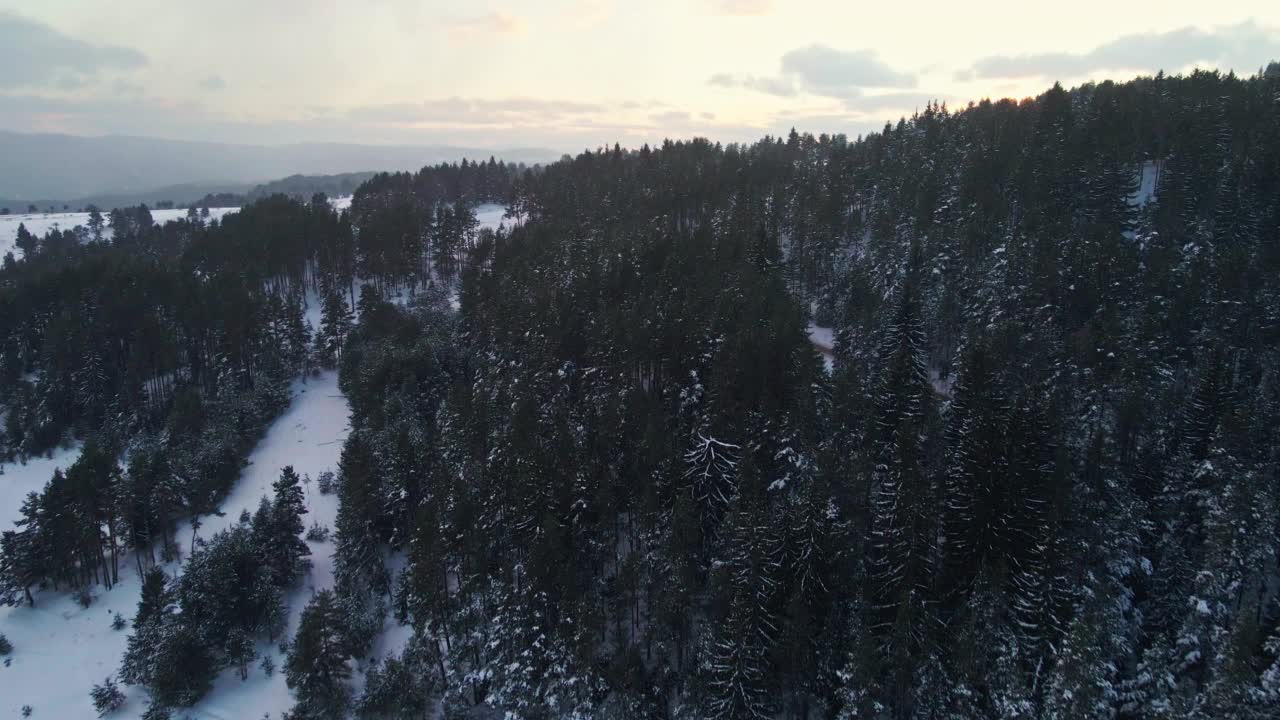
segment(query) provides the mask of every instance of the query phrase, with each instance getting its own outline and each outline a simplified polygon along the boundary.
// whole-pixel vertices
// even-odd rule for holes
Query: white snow
[[[38,237],[42,237],[51,229],[65,230],[80,226],[87,226],[89,213],[85,212],[66,212],[62,213],[45,213],[0,215],[0,257],[12,250],[17,258],[22,255],[14,246],[19,224],[25,225],[27,230]],[[186,218],[188,209],[182,208],[152,209],[151,213],[154,221],[158,226],[168,222]],[[210,208],[210,215],[206,220],[221,220],[225,215],[239,211],[238,207]],[[329,199],[334,210],[342,211],[351,208],[352,195]],[[497,217],[501,219],[502,207],[484,205],[480,209],[498,207]],[[111,232],[109,225],[104,225],[104,238],[110,238]],[[486,221],[482,220],[482,227]]]
[[[30,492],[40,492],[51,477],[55,469],[67,470],[75,461],[80,453],[80,446],[77,444],[70,447],[54,449],[48,456],[28,459],[25,463],[5,463],[0,466],[0,530],[13,530],[13,522],[19,519],[21,503]]]
[[[1159,164],[1153,160],[1143,161],[1139,171],[1139,185],[1137,190],[1130,198],[1130,204],[1137,207],[1145,207],[1155,195],[1159,170]]]
[[[487,228],[496,231],[503,222],[503,216],[506,211],[505,207],[499,204],[488,203],[477,206],[475,210],[476,218],[481,229]]]
[[[832,328],[819,326],[811,322],[807,328],[808,336],[816,351],[822,356],[825,369],[829,373],[833,371],[834,361],[834,344]]]
[[[12,250],[17,258],[22,255],[14,246],[19,225],[25,225],[27,230],[38,237],[42,237],[52,229],[66,230],[79,226],[87,226],[89,213],[81,212],[69,212],[65,213],[47,213],[8,215],[0,215],[0,257]],[[186,217],[188,209],[182,208],[151,210],[152,217],[155,223],[159,225]],[[210,215],[207,220],[220,219],[230,213],[236,212],[240,208],[210,208]],[[109,225],[104,225],[104,238],[110,238],[111,230]]]
[[[35,717],[62,718],[93,718],[89,688],[117,672],[130,630],[113,631],[110,626],[113,611],[130,620],[135,612],[141,586],[133,557],[122,559],[120,583],[109,591],[96,587],[97,600],[86,610],[78,606],[68,592],[38,592],[35,607],[0,608],[0,629],[14,645],[11,667],[0,666],[0,716],[17,717],[22,705],[32,705]],[[314,480],[322,470],[335,469],[343,443],[349,431],[347,402],[338,389],[336,372],[329,371],[306,382],[294,382],[292,405],[271,427],[250,456],[248,466],[221,506],[222,515],[204,517],[198,535],[205,539],[237,522],[242,510],[254,511],[285,464],[313,480],[304,487],[309,512],[302,520],[308,526],[317,521],[333,530],[338,503],[336,494],[321,495]],[[242,682],[233,668],[221,673],[209,695],[194,707],[177,713],[176,717],[213,720],[262,717],[264,711],[276,719],[293,704],[283,676],[284,659],[276,646],[264,640],[258,644],[259,654],[272,654],[277,670],[269,679],[255,663],[247,680]],[[0,509],[9,520],[18,515],[17,505],[28,490],[41,486],[55,467],[69,465],[78,449],[57,452],[52,459],[30,461],[26,467],[7,464],[0,479]],[[313,569],[287,599],[290,637],[295,629],[302,609],[313,592],[333,585],[332,542],[311,543]],[[111,717],[138,718],[146,708],[145,690],[126,686],[127,703]],[[192,532],[190,524],[181,523],[177,539],[185,557],[190,552]],[[171,574],[181,571],[176,562],[165,567]]]

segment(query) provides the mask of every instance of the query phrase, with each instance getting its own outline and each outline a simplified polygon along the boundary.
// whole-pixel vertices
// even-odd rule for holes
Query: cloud
[[[693,118],[689,112],[681,111],[669,111],[667,112],[654,114],[650,116],[650,121],[655,125],[661,126],[682,125],[689,124]]]
[[[38,87],[52,84],[63,89],[75,89],[90,83],[104,70],[136,70],[148,63],[146,56],[134,49],[118,46],[92,44],[63,34],[49,26],[0,10],[0,88]]]
[[[576,0],[569,8],[567,14],[567,22],[579,30],[593,28],[599,26],[611,17],[613,13],[613,3],[609,0]]]
[[[498,11],[494,11],[478,16],[455,18],[445,21],[451,37],[455,40],[472,40],[493,35],[510,35],[523,34],[527,28],[527,23],[523,18]]]
[[[211,91],[218,91],[226,88],[226,81],[220,75],[212,74],[202,79],[199,84],[201,88]]]
[[[773,0],[711,0],[712,10],[718,14],[738,16],[752,16],[768,14],[773,10]]]
[[[560,122],[571,118],[604,112],[607,108],[600,104],[534,98],[472,99],[454,97],[407,103],[396,103],[366,106],[348,111],[348,118],[361,121],[403,125],[428,125],[455,126],[466,125],[505,126]]]
[[[787,52],[782,59],[782,73],[798,77],[808,90],[816,94],[843,97],[851,91],[869,87],[884,88],[903,88],[916,87],[915,75],[895,71],[877,58],[874,50],[841,51],[823,45],[816,44]]]
[[[734,88],[741,87],[780,97],[793,97],[803,92],[819,96],[848,100],[860,99],[867,88],[911,88],[916,86],[917,80],[914,74],[896,71],[879,59],[873,50],[840,51],[823,45],[816,44],[786,52],[781,58],[779,75],[773,76],[739,75],[725,73],[714,74],[709,80],[710,84],[721,87]]]
[[[112,93],[117,96],[127,95],[132,96],[141,96],[145,90],[142,85],[122,79],[117,79],[111,84]]]
[[[735,75],[727,73],[719,73],[714,75],[709,79],[709,83],[716,86],[730,88],[742,87],[781,97],[792,97],[798,94],[797,82],[790,76],[773,76]]]
[[[1280,35],[1275,30],[1264,28],[1249,20],[1237,25],[1206,30],[1188,27],[1161,33],[1140,33],[1123,36],[1085,53],[1054,52],[1018,55],[994,55],[981,58],[973,64],[973,73],[980,78],[1075,78],[1099,71],[1154,71],[1162,69],[1176,71],[1199,62],[1250,73],[1280,53]]]

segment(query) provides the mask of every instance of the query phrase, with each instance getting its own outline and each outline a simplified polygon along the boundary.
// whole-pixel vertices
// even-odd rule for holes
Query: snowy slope
[[[132,555],[122,562],[121,583],[111,590],[96,588],[97,600],[87,609],[81,609],[67,592],[39,592],[35,607],[0,608],[0,629],[15,646],[10,667],[0,666],[0,717],[17,717],[21,706],[31,704],[36,718],[94,718],[88,694],[92,685],[117,672],[130,630],[114,631],[109,627],[113,611],[130,619],[135,612],[141,586]],[[349,431],[347,402],[338,389],[336,372],[327,372],[307,383],[295,382],[291,407],[274,423],[249,458],[250,463],[220,508],[224,515],[204,517],[198,536],[206,538],[238,521],[241,510],[254,511],[284,465],[292,464],[299,473],[314,478],[324,469],[335,469],[343,441]],[[259,652],[272,654],[278,671],[269,678],[255,665],[247,681],[241,681],[234,670],[223,672],[212,691],[200,704],[175,716],[202,719],[261,718],[265,711],[275,719],[292,704],[282,673],[283,660],[276,647],[260,641]],[[15,488],[0,495],[6,522],[18,514],[11,499],[25,494],[21,487],[44,484],[41,475],[74,460],[74,449],[26,466],[5,465],[0,488],[16,480]],[[288,596],[290,636],[294,630],[302,609],[313,590],[332,586],[332,543],[311,543],[313,568],[309,576]],[[308,508],[304,523],[320,522],[332,529],[337,511],[337,495],[321,496],[313,481],[304,487]],[[129,686],[127,704],[112,717],[137,719],[146,708],[145,691]],[[177,542],[188,555],[192,536],[190,525],[181,524]],[[181,570],[177,563],[165,567],[171,574]]]

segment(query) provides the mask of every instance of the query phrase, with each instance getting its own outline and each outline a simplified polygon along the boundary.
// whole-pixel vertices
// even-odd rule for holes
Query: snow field
[[[120,583],[109,591],[100,586],[94,589],[95,600],[88,609],[81,608],[67,590],[38,592],[35,607],[0,608],[0,631],[14,644],[10,667],[0,666],[0,716],[17,717],[23,705],[32,705],[34,718],[95,718],[89,696],[90,687],[117,673],[131,629],[113,631],[109,625],[115,611],[130,620],[136,611],[141,585],[133,556],[121,559]],[[272,425],[248,459],[249,463],[221,506],[221,514],[202,517],[198,536],[206,539],[238,522],[242,510],[254,511],[286,464],[313,481],[304,485],[308,512],[302,519],[308,528],[314,521],[333,529],[338,507],[337,494],[321,495],[314,480],[325,469],[335,470],[348,429],[348,404],[338,389],[336,372],[328,371],[306,382],[295,381],[291,406]],[[272,655],[277,671],[269,678],[255,663],[247,680],[241,681],[234,667],[221,673],[202,702],[175,715],[194,720],[225,720],[262,717],[264,712],[276,719],[293,704],[283,674],[284,658],[275,644],[260,639],[257,648],[260,655]],[[18,515],[18,504],[28,490],[41,488],[55,467],[69,467],[79,449],[68,449],[25,465],[4,464],[0,484],[5,530]],[[310,543],[312,570],[286,597],[289,638],[295,632],[302,609],[315,591],[333,586],[332,543]],[[147,706],[146,693],[138,687],[122,687],[128,698],[114,718],[139,718]],[[189,523],[180,523],[177,538],[184,559],[190,554],[193,532]],[[171,575],[181,572],[180,562],[164,566]]]
[[[85,212],[66,212],[62,213],[45,213],[0,215],[0,258],[7,252],[13,251],[16,257],[22,254],[14,247],[18,226],[24,224],[27,230],[38,237],[42,237],[51,229],[65,230],[80,226],[87,226],[89,213]],[[155,224],[162,225],[168,222],[187,218],[187,208],[173,208],[175,209],[150,210]],[[330,204],[338,211],[349,209],[352,201],[351,195],[330,199]],[[240,208],[210,208],[209,220],[220,220],[228,214],[237,212]],[[110,226],[105,226],[104,237],[109,238],[111,234]],[[497,216],[501,218],[501,208]],[[103,212],[104,221],[107,213]]]
[[[70,212],[66,213],[48,213],[10,215],[0,216],[0,257],[12,250],[17,258],[22,255],[14,246],[19,225],[25,225],[27,230],[38,237],[42,237],[49,231],[54,229],[65,230],[80,226],[87,226],[89,213],[81,212]],[[185,218],[188,210],[184,209],[151,210],[151,214],[156,224],[162,225],[168,222]],[[230,213],[236,212],[240,208],[210,208],[209,220],[220,219]],[[104,226],[104,238],[109,238],[111,234],[110,226]],[[107,216],[104,211],[104,223]]]

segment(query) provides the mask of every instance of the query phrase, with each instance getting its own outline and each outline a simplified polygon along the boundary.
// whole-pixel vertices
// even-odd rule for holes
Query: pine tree
[[[763,484],[750,460],[743,464],[739,494],[734,501],[734,509],[726,520],[723,592],[727,595],[728,606],[715,634],[709,660],[709,709],[713,718],[728,720],[771,717],[773,702],[770,679],[772,675],[770,656],[779,633],[773,608],[780,570],[780,548],[774,522],[766,508]]]
[[[125,696],[111,677],[107,677],[102,684],[93,686],[91,693],[91,699],[99,717],[103,717],[117,710],[125,701]]]
[[[875,401],[873,438],[875,458],[871,489],[872,524],[870,542],[874,631],[879,637],[892,691],[892,704],[898,717],[911,715],[909,696],[913,671],[937,625],[931,585],[936,564],[936,532],[932,482],[929,477],[930,434],[933,423],[932,390],[925,367],[923,333],[912,289],[904,286],[883,343],[883,369]]]
[[[24,259],[30,260],[35,256],[36,250],[39,242],[38,238],[28,231],[23,223],[20,223],[17,230],[17,234],[15,240],[15,247],[22,252]]]
[[[285,665],[287,685],[294,691],[297,701],[292,713],[295,718],[332,718],[336,720],[345,717],[350,698],[350,690],[346,684],[350,671],[346,664],[346,655],[343,642],[342,626],[345,621],[331,591],[323,590],[315,595],[304,610]]]
[[[93,241],[100,242],[103,240],[103,233],[105,222],[100,210],[94,205],[90,205],[88,208],[89,215],[87,223]]]
[[[321,326],[315,338],[317,356],[322,364],[331,367],[341,355],[344,343],[352,325],[352,316],[346,301],[340,293],[332,290],[325,295],[322,311]]]
[[[274,581],[282,588],[288,587],[309,568],[309,562],[303,559],[310,555],[310,550],[303,538],[304,527],[301,517],[306,511],[304,496],[299,477],[291,465],[282,469],[280,476],[273,484],[274,497],[271,507],[270,525],[271,529],[270,536],[264,548],[269,554],[268,561]]]

